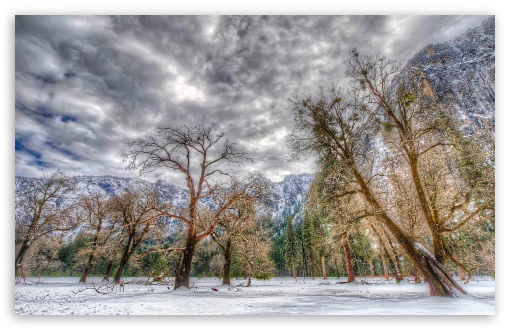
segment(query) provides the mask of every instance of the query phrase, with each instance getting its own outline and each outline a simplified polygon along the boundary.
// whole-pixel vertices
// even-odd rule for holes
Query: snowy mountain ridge
[[[189,197],[189,191],[164,180],[158,180],[154,183],[149,182],[137,177],[133,178],[126,178],[111,176],[75,176],[70,178],[72,182],[76,185],[76,191],[71,197],[77,196],[81,194],[88,195],[95,193],[99,193],[109,196],[117,196],[129,191],[140,192],[149,190],[155,188],[162,201],[166,201],[171,200],[173,205],[180,207],[186,207]],[[298,215],[295,221],[300,221],[299,210],[306,201],[307,195],[311,184],[314,178],[314,174],[301,174],[299,175],[288,175],[280,182],[273,183],[269,194],[271,197],[269,201],[271,207],[273,211],[273,216],[281,224],[287,215]],[[18,200],[23,198],[23,193],[31,181],[41,179],[21,177],[15,177],[15,198]],[[207,199],[204,203],[210,203]]]

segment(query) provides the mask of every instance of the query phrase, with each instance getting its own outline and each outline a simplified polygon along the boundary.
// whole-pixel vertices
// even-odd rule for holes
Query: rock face
[[[461,118],[467,121],[465,127],[475,127],[480,125],[479,120],[483,117],[494,123],[495,111],[495,17],[485,19],[481,26],[471,29],[455,39],[439,44],[429,45],[409,60],[399,77],[404,77],[412,71],[418,71],[422,79],[421,84],[425,95],[436,97],[441,102],[455,107]]]

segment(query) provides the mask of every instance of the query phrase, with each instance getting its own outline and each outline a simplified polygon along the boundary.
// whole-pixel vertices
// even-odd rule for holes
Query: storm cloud
[[[344,84],[344,62],[350,48],[355,47],[366,53],[380,52],[390,58],[405,61],[427,45],[452,39],[470,28],[480,25],[485,16],[159,16],[121,17],[93,16],[17,16],[15,26],[15,175],[37,177],[59,168],[71,175],[100,175],[137,176],[125,170],[121,157],[127,142],[153,134],[157,125],[214,125],[217,132],[222,131],[255,159],[256,163],[240,170],[243,174],[257,169],[273,180],[281,180],[285,174],[314,173],[313,160],[287,162],[290,154],[285,145],[285,137],[292,129],[292,116],[288,99],[296,95],[313,94],[319,85]],[[174,181],[173,173],[157,172],[150,179],[161,178]]]

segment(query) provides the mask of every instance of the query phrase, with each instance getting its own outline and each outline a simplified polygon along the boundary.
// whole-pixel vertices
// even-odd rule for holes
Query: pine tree
[[[285,253],[286,251],[285,257],[287,269],[292,272],[294,278],[296,278],[296,269],[297,249],[296,242],[297,240],[296,235],[296,231],[291,217],[287,215],[285,222],[286,222],[285,239]]]
[[[309,211],[306,211],[302,226],[302,238],[303,242],[304,252],[303,258],[307,260],[310,268],[310,275],[313,279],[315,276],[315,267],[314,267],[316,260],[314,251],[315,243],[314,227],[312,221],[312,217]]]

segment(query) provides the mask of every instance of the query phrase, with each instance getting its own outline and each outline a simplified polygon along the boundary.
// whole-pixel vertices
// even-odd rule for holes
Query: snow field
[[[174,291],[172,286],[162,285],[125,284],[123,292],[118,285],[114,291],[104,294],[94,291],[91,282],[99,283],[101,278],[91,278],[88,284],[78,284],[79,277],[42,278],[40,284],[15,284],[14,314],[25,315],[287,315],[291,314],[308,315],[495,315],[495,281],[490,278],[474,278],[467,284],[461,284],[469,294],[457,298],[429,297],[427,283],[415,284],[407,280],[398,284],[378,278],[357,278],[355,283],[340,284],[344,279],[330,278],[326,281],[319,279],[308,279],[276,278],[266,281],[253,279],[251,287],[240,287],[240,291],[229,290],[228,286],[221,285],[221,280],[215,278],[191,279],[194,289],[190,290],[183,288]],[[246,281],[233,279],[232,284],[236,286]]]

